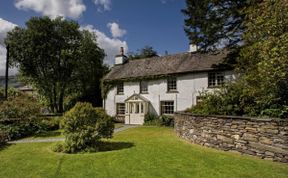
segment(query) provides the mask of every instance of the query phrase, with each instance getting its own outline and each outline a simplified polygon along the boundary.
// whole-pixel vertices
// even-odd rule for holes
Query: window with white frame
[[[148,93],[148,82],[146,81],[140,81],[140,93]]]
[[[174,101],[161,101],[161,115],[169,114],[173,114],[174,112]]]
[[[167,91],[169,92],[173,91],[177,91],[177,81],[176,77],[169,77],[167,80]]]
[[[117,85],[117,94],[123,94],[124,92],[124,87],[123,82],[119,83]]]
[[[116,109],[117,115],[124,115],[125,113],[125,103],[116,103]]]
[[[208,73],[208,87],[214,87],[219,86],[224,84],[224,73],[222,72],[212,72]]]

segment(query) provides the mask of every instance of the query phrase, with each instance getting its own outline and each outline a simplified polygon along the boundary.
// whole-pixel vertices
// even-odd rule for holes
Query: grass
[[[65,132],[61,129],[57,130],[45,132],[43,132],[33,135],[35,136],[26,137],[20,140],[32,140],[43,139],[58,138],[64,138],[63,132]]]
[[[115,128],[120,128],[124,126],[124,124],[122,123],[116,123],[114,124]]]
[[[56,143],[31,143],[11,145],[5,148],[0,151],[0,178],[19,177],[23,178],[28,177],[73,177],[77,178],[86,177],[176,177],[201,177],[226,178],[239,177],[248,178],[248,177],[275,178],[288,177],[288,165],[259,159],[254,157],[242,156],[238,154],[220,151],[199,146],[188,143],[176,137],[174,130],[169,128],[149,127],[138,127],[117,133],[113,139],[107,145],[106,151],[96,153],[72,154],[55,153],[50,150],[51,146]]]

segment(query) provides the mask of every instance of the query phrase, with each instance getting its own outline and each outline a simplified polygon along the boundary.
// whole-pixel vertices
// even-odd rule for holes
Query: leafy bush
[[[157,115],[153,114],[150,113],[150,114],[145,115],[144,121],[144,125],[151,125],[160,126],[160,122]]]
[[[8,88],[8,98],[11,99],[16,97],[22,95],[21,91],[17,89],[13,88]],[[0,98],[4,98],[5,94],[5,91],[3,87],[0,87]]]
[[[65,139],[65,152],[73,153],[80,151],[97,151],[97,142],[102,138],[111,138],[113,133],[114,128],[114,124],[111,117],[106,114],[103,109],[96,109],[89,103],[77,103],[73,108],[64,115],[63,124]]]
[[[174,118],[171,116],[170,116],[163,115],[159,117],[160,123],[161,126],[165,126],[172,127],[174,126]]]
[[[261,116],[275,117],[284,118],[288,118],[288,106],[283,106],[280,110],[279,108],[273,109],[266,109],[261,112]]]
[[[267,100],[266,102],[260,101],[258,96],[251,89],[247,89],[247,87],[243,81],[236,81],[238,82],[226,85],[219,89],[213,92],[204,92],[200,93],[201,98],[202,96],[202,101],[196,105],[186,111],[188,111],[197,114],[207,115],[211,114],[220,115],[232,115],[263,116],[284,118],[288,118],[288,107],[284,105],[279,105]]]
[[[168,126],[173,127],[174,125],[174,118],[171,116],[163,115],[159,117],[154,114],[147,114],[145,117],[144,121],[144,125],[163,126]]]
[[[0,119],[5,119],[18,118],[22,120],[28,119],[32,119],[36,117],[36,116],[40,114],[40,110],[41,108],[36,99],[31,96],[23,94],[20,95],[14,98],[11,98],[1,104],[0,111]]]
[[[44,128],[42,130],[48,131],[52,130],[56,130],[60,128],[60,123],[62,119],[62,117],[56,116],[54,117],[50,117],[41,119],[39,122],[40,122],[39,125],[40,125]]]

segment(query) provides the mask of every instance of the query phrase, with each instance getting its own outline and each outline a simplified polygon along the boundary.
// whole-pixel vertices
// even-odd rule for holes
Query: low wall
[[[175,115],[175,130],[178,136],[190,141],[190,142],[202,145],[227,151],[237,151],[241,153],[260,157],[263,159],[268,159],[276,161],[288,163],[288,120],[272,119],[260,119],[244,117],[230,116],[207,116],[195,115],[190,113],[178,112]]]

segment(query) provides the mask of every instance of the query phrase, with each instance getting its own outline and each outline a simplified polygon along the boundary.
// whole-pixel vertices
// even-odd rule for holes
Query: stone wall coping
[[[227,119],[236,119],[243,120],[264,122],[269,122],[271,121],[280,122],[284,123],[282,122],[288,123],[288,119],[271,118],[261,118],[255,117],[241,116],[225,115],[206,115],[196,114],[185,111],[180,111],[178,112],[173,113],[175,114],[184,115],[198,117],[211,117]]]

